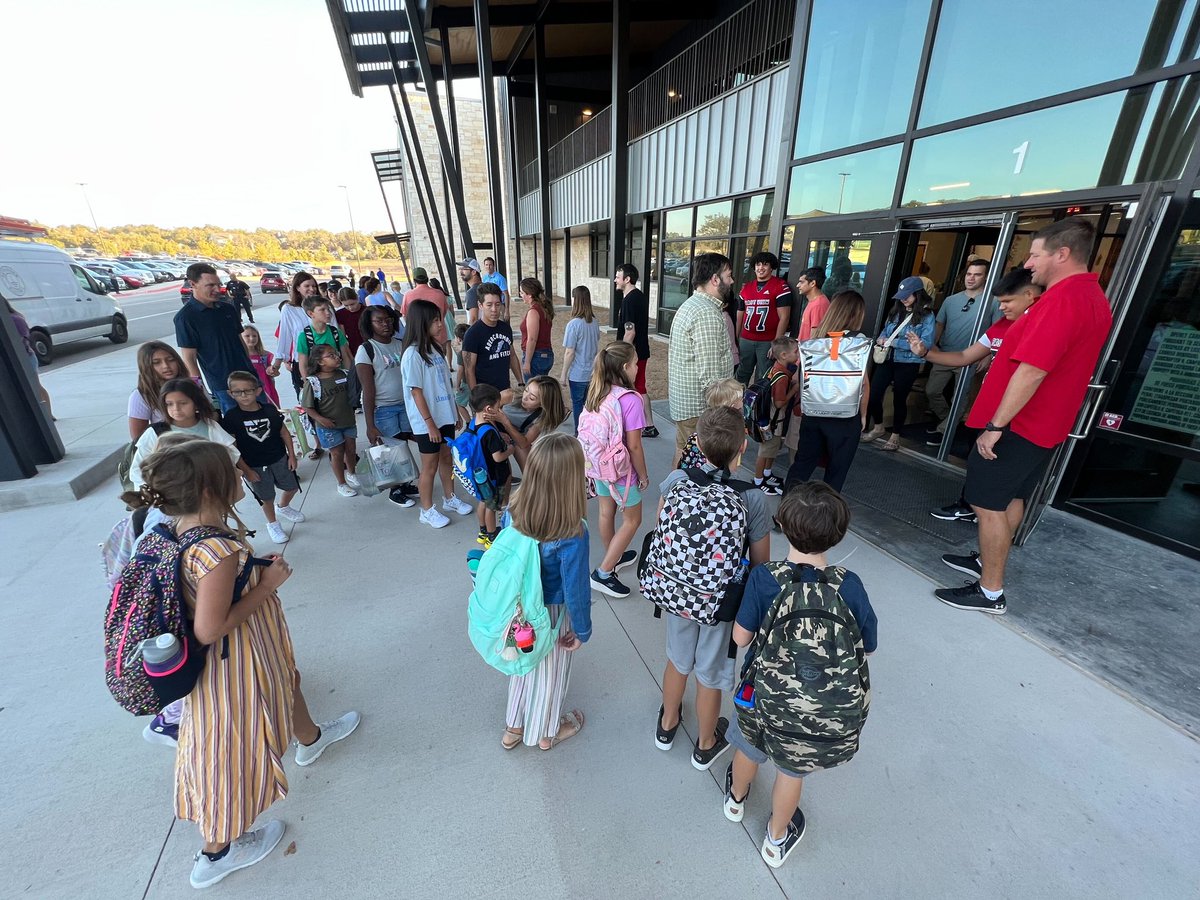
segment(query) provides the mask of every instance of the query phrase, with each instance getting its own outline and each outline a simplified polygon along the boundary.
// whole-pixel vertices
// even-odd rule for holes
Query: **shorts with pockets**
[[[287,492],[299,490],[300,485],[295,472],[288,467],[288,458],[285,456],[267,466],[250,468],[259,475],[259,480],[252,482],[247,479],[247,483],[253,496],[262,504],[274,502],[276,490]]]
[[[425,434],[418,434],[414,435],[414,439],[421,454],[431,455],[439,453],[441,449],[448,446],[446,442],[454,437],[455,430],[453,425],[439,427],[439,432],[443,440],[441,443],[436,443],[430,439],[429,435]]]
[[[356,426],[328,429],[316,424],[315,429],[320,446],[326,450],[330,450],[343,445],[347,439],[352,440],[358,438]]]
[[[964,497],[969,505],[992,511],[1005,511],[1014,499],[1028,500],[1043,477],[1054,449],[1041,447],[1010,431],[1005,431],[994,447],[996,459],[987,461],[980,456],[976,447],[972,445],[967,461],[967,471],[964,489]]]
[[[374,423],[376,428],[382,435],[406,440],[411,438],[412,432],[405,404],[399,403],[380,406],[376,406],[374,417]]]
[[[779,774],[787,777],[801,779],[806,777],[802,774],[790,771],[771,760],[765,752],[752,745],[741,732],[736,713],[729,717],[729,724],[725,733],[725,737],[734,751],[740,752],[753,763],[760,766],[771,761]]]
[[[767,459],[774,459],[778,454],[781,448],[783,439],[780,435],[772,433],[764,440],[759,445],[757,454],[758,458]]]
[[[593,483],[596,495],[602,497],[614,497],[614,492],[618,497],[625,496],[624,508],[632,508],[641,504],[642,496],[637,484],[629,485],[626,497],[626,486],[618,486],[614,488],[605,482],[597,480]]]
[[[676,424],[676,448],[681,452],[685,450],[689,439],[694,432],[695,434],[699,416],[677,421]]]
[[[682,675],[689,675],[694,671],[698,682],[705,687],[725,691],[732,691],[734,686],[735,660],[729,656],[729,650],[732,622],[722,622],[706,625],[668,613],[662,617],[666,620],[667,634],[667,656],[673,667]]]

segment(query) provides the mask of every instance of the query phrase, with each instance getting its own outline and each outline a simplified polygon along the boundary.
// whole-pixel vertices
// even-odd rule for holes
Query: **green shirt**
[[[349,378],[346,371],[340,368],[322,377],[312,376],[306,377],[301,396],[301,404],[305,409],[314,410],[319,414],[333,421],[335,428],[349,428],[355,426],[355,416],[351,404],[348,389]],[[319,397],[313,383],[315,378],[319,383]]]
[[[296,353],[307,355],[311,352],[309,342],[306,332],[311,329],[313,333],[314,345],[324,344],[334,347],[341,354],[341,348],[347,343],[344,335],[333,325],[327,326],[324,332],[318,333],[313,325],[309,325],[298,333],[296,340]]]
[[[697,290],[683,304],[675,315],[671,327],[668,373],[668,393],[671,418],[677,422],[699,416],[705,409],[704,390],[718,380],[733,377],[732,343],[728,317],[719,298]]]

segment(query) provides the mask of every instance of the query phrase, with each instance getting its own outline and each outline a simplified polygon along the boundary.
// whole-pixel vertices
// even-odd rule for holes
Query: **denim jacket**
[[[554,541],[542,542],[540,546],[541,574],[544,602],[547,606],[565,603],[571,620],[571,627],[582,643],[587,642],[591,634],[591,593],[588,534],[586,528],[581,535]]]
[[[892,344],[894,362],[899,363],[919,364],[923,362],[922,358],[915,355],[910,350],[906,335],[909,330],[915,331],[927,348],[933,346],[935,329],[935,315],[930,311],[920,322],[910,323]],[[902,316],[898,319],[891,318],[886,322],[882,335],[886,340],[896,329],[906,316]]]

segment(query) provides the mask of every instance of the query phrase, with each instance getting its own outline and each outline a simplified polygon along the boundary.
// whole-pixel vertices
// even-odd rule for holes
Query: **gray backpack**
[[[835,332],[824,338],[815,338],[799,343],[801,382],[800,404],[803,415],[837,418],[858,417],[865,384],[867,364],[871,357],[872,339],[864,334]]]

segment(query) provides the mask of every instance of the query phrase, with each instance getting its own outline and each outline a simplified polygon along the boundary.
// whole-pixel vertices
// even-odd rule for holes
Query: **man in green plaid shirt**
[[[704,409],[704,392],[708,385],[733,375],[732,344],[725,305],[733,290],[733,276],[730,260],[720,253],[703,253],[693,259],[693,293],[680,307],[672,323],[668,372],[669,408],[677,430],[673,468]]]

